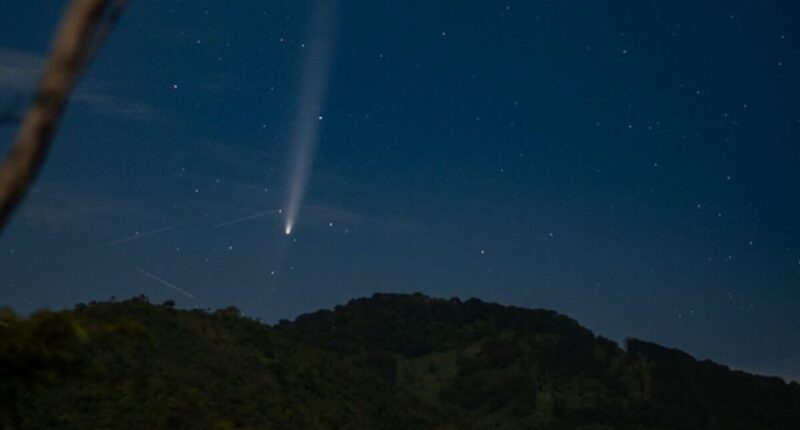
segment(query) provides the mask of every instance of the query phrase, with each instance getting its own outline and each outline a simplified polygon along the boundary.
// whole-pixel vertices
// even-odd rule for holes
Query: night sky
[[[271,322],[381,291],[467,297],[563,312],[607,338],[641,337],[749,371],[800,379],[800,4],[795,1],[552,1],[354,1],[222,1],[134,0],[76,92],[39,181],[0,239],[0,303],[21,311],[144,294],[156,303],[173,297],[183,307],[215,308],[233,304],[249,315]],[[65,1],[0,1],[0,108],[28,99]],[[291,235],[285,233],[293,186],[299,203]],[[13,128],[0,129],[0,147],[4,152],[13,137]]]

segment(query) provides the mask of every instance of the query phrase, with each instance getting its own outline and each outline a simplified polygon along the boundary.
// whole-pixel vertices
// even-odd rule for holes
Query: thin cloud
[[[157,118],[161,115],[161,111],[155,107],[146,103],[132,100],[128,100],[107,94],[99,93],[94,93],[82,91],[75,94],[72,99],[74,102],[79,103],[88,107],[96,114],[124,119],[139,121],[151,120]]]
[[[20,220],[48,231],[62,231],[68,229],[73,230],[79,226],[95,225],[102,221],[126,219],[144,222],[156,218],[146,206],[138,203],[129,197],[113,196],[87,192],[80,192],[62,185],[43,183],[33,190],[30,197],[22,207],[19,214]]]
[[[23,96],[27,96],[33,91],[45,64],[45,57],[41,53],[0,47],[0,98],[9,98]],[[138,121],[151,120],[160,116],[162,112],[156,107],[146,103],[114,96],[98,84],[81,86],[71,98],[72,102],[88,108],[94,113],[105,116]]]
[[[0,47],[0,92],[4,95],[13,95],[30,92],[36,83],[45,64],[44,55],[29,51],[18,50]]]
[[[357,227],[394,231],[409,232],[416,231],[419,229],[412,223],[400,220],[394,220],[386,219],[374,216],[368,216],[351,210],[324,204],[306,204],[303,208],[308,223],[321,224],[327,224],[331,222],[343,224],[350,227]]]

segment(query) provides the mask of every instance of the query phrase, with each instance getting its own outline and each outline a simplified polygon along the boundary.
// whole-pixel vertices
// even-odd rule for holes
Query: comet
[[[314,8],[309,29],[308,43],[301,45],[306,51],[303,67],[297,113],[294,122],[292,135],[292,149],[285,209],[286,216],[284,233],[289,236],[295,228],[311,174],[311,169],[318,142],[330,72],[331,54],[334,42],[336,22],[336,1],[326,0],[317,0],[313,2]]]

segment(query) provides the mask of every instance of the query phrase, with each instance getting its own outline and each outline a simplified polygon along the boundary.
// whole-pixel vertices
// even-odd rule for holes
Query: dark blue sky
[[[313,171],[294,233],[286,237],[283,215],[269,212],[285,206],[296,115],[307,50],[320,42],[309,36],[311,1],[174,1],[134,0],[76,93],[39,183],[0,240],[0,303],[24,311],[143,293],[157,301],[175,297],[182,306],[217,307],[232,304],[269,322],[379,291],[422,292],[439,296],[473,296],[509,304],[557,309],[612,339],[639,336],[750,371],[800,378],[800,55],[800,5],[793,1],[406,1],[339,1],[337,27]],[[0,100],[5,107],[18,96],[28,97],[64,1],[32,0],[0,3]],[[13,130],[0,129],[0,146],[7,149]],[[190,292],[190,299],[152,276]]]

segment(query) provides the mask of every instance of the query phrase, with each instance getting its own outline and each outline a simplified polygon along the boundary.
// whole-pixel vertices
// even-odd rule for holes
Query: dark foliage
[[[753,376],[709,362],[699,362],[683,352],[632,339],[625,350],[579,326],[574,320],[551,311],[507,307],[474,300],[439,300],[420,295],[376,295],[371,298],[355,300],[332,311],[320,311],[270,327],[242,316],[238,308],[230,307],[212,312],[178,310],[172,301],[153,306],[143,296],[128,301],[81,304],[72,311],[38,314],[25,320],[6,310],[0,332],[0,391],[6,406],[0,418],[0,428],[129,429],[179,428],[194,429],[648,429],[796,429],[800,420],[800,386],[774,378]]]

